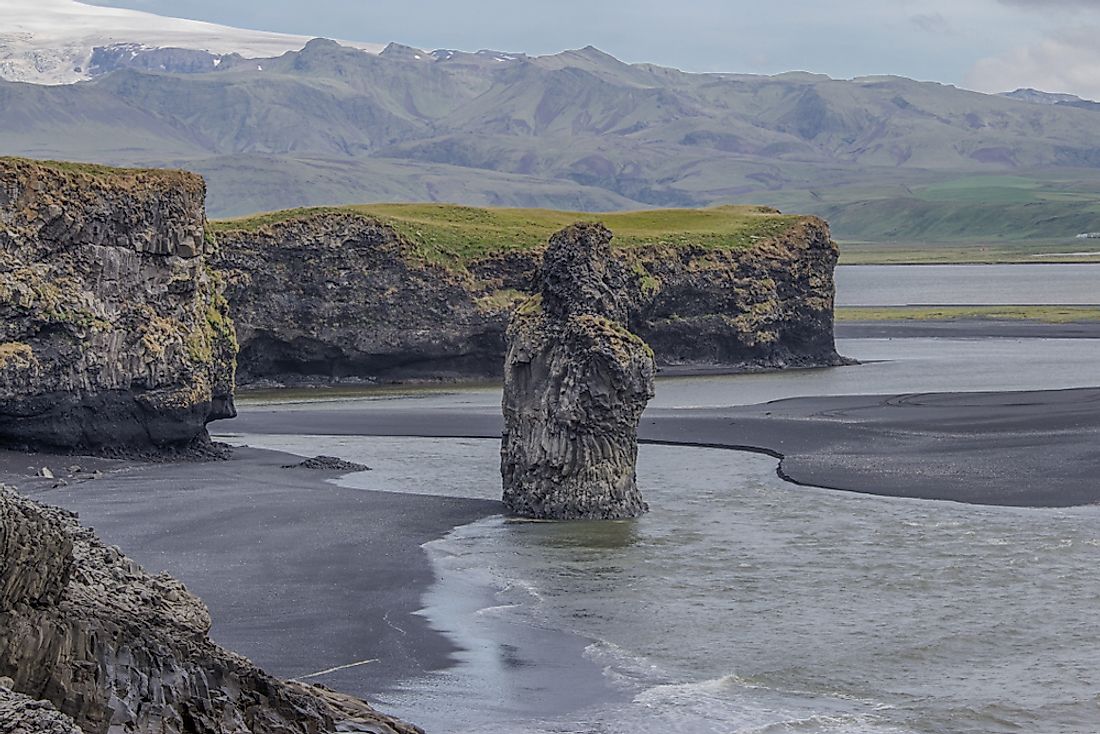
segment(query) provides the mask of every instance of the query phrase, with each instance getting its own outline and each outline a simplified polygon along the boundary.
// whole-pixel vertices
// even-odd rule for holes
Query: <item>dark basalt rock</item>
[[[302,469],[318,471],[339,472],[350,472],[371,471],[370,467],[365,465],[330,456],[320,455],[295,464],[285,465],[281,468],[288,469]]]
[[[205,187],[201,178],[184,172],[124,170],[0,159],[0,443],[65,449],[140,448],[187,445],[206,436],[206,423],[235,415],[233,400],[235,337],[216,278],[208,269],[204,206]]]
[[[357,214],[330,211],[303,215],[257,229],[220,232],[213,262],[226,281],[226,294],[240,343],[238,383],[315,384],[320,381],[382,381],[500,378],[504,352],[504,334],[513,308],[536,290],[542,251],[511,249],[502,241],[499,252],[467,263],[463,270],[448,269],[419,259],[416,245],[385,223]],[[782,234],[748,248],[723,250],[687,243],[644,245],[611,253],[623,267],[620,300],[629,329],[653,347],[659,366],[750,370],[842,364],[833,340],[833,271],[838,253],[824,221],[806,216]]]
[[[0,684],[0,732],[7,734],[83,734],[72,719],[59,712],[48,702],[35,700],[14,692]]]
[[[610,251],[611,232],[601,225],[575,225],[554,235],[542,263],[539,293],[517,310],[508,327],[503,406],[505,425],[502,443],[503,502],[516,515],[541,519],[618,519],[636,517],[647,510],[636,484],[637,428],[642,411],[654,393],[655,365],[652,350],[623,324],[628,306],[621,297],[628,274]]]
[[[380,714],[361,701],[322,688],[272,678],[247,660],[217,646],[208,637],[211,621],[206,606],[169,575],[152,576],[113,547],[105,546],[66,511],[40,505],[0,486],[0,731],[70,734],[78,727],[86,734],[129,732],[136,734],[318,734],[359,730],[381,734],[422,734],[418,728]]]

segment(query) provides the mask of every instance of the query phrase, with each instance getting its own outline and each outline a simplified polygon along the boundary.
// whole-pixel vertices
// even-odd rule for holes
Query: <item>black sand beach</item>
[[[1100,453],[1100,388],[1068,390],[988,393],[948,393],[798,398],[736,408],[679,410],[648,409],[638,433],[641,441],[757,451],[781,458],[781,475],[794,483],[873,494],[997,505],[1055,507],[1100,502],[1100,485],[1093,472]],[[490,409],[434,410],[403,409],[389,412],[376,403],[370,410],[244,408],[232,428],[243,433],[497,438],[501,429],[500,415]]]
[[[323,481],[334,474],[281,468],[296,458],[279,452],[237,449],[232,460],[195,463],[148,464],[0,451],[0,481],[15,485],[33,499],[79,512],[82,521],[154,573],[165,571],[179,578],[208,604],[215,622],[212,638],[281,677],[303,677],[327,669],[374,660],[354,668],[345,680],[338,671],[310,679],[351,693],[375,694],[404,679],[447,666],[455,646],[416,615],[422,594],[434,576],[421,544],[445,535],[453,527],[501,511],[496,502],[345,489]],[[33,468],[49,467],[60,478],[72,464],[83,470],[65,486],[54,489],[55,480],[33,478]],[[80,480],[96,469],[104,471],[100,478]]]

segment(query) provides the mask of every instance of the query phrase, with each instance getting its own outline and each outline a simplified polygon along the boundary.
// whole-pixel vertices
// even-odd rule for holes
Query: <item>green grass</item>
[[[1086,306],[967,306],[907,307],[840,307],[835,310],[836,321],[897,321],[904,320],[927,321],[945,321],[967,319],[1002,320],[1026,320],[1057,324],[1100,321],[1100,307]]]
[[[1004,204],[1033,202],[1038,200],[1036,194],[1042,187],[1042,183],[1033,179],[1017,176],[970,176],[934,184],[920,189],[916,193],[917,197],[925,201],[938,202],[964,202],[976,204]]]
[[[389,224],[416,245],[418,255],[429,261],[446,265],[461,265],[504,250],[527,250],[543,246],[554,232],[576,222],[603,222],[614,232],[614,247],[623,248],[661,244],[679,246],[688,244],[716,250],[745,249],[781,234],[803,218],[798,216],[784,215],[767,208],[747,206],[722,206],[703,209],[668,209],[597,214],[539,209],[480,208],[440,204],[379,204],[351,206],[293,209],[228,220],[212,221],[209,226],[216,233],[255,231],[284,221],[330,213],[349,213],[372,217]]]
[[[83,174],[98,177],[130,176],[140,174],[167,176],[179,174],[179,170],[160,168],[142,168],[118,167],[92,163],[50,160],[41,160],[18,157],[0,156],[0,163],[9,163],[19,165],[27,165],[69,173]]]

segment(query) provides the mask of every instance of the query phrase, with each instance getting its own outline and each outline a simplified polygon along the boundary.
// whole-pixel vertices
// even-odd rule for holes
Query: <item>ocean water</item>
[[[1046,264],[981,265],[884,265],[838,266],[835,271],[837,306],[941,305],[1037,305],[1048,304],[1071,305],[1090,305],[1100,303],[1100,264]]]
[[[389,691],[379,703],[437,733],[728,732],[1096,732],[1100,725],[1100,507],[1036,510],[893,499],[797,487],[779,481],[769,457],[712,449],[642,446],[638,478],[653,511],[639,520],[613,523],[527,523],[493,517],[462,527],[426,546],[440,579],[425,600],[424,617],[465,648],[456,667]],[[340,484],[374,490],[497,497],[498,442],[453,439],[245,436],[246,443],[307,454],[322,450],[369,464],[375,471],[345,477]],[[599,690],[581,672],[596,671],[606,690]]]
[[[909,393],[913,392],[1058,389],[1095,386],[1100,358],[1100,339],[955,339],[905,338],[897,339],[837,339],[838,352],[861,361],[859,365],[836,368],[778,371],[736,375],[658,378],[656,395],[649,405],[653,408],[721,407],[752,404],[799,396]],[[472,387],[380,388],[300,392],[268,395],[259,400],[244,397],[241,405],[278,406],[280,410],[372,410],[393,411],[431,409],[453,411],[499,409],[502,391],[497,384]]]
[[[439,576],[420,613],[462,647],[456,667],[387,690],[378,704],[436,734],[588,734],[778,732],[853,734],[868,732],[1095,734],[1100,721],[1100,508],[1020,509],[886,498],[799,487],[780,481],[771,457],[712,449],[643,445],[639,455],[638,480],[653,511],[636,521],[609,523],[528,523],[493,517],[460,528],[425,546]],[[861,366],[767,374],[661,380],[652,406],[662,408],[747,404],[798,395],[1059,388],[1094,384],[1100,340],[901,339],[843,341],[840,351],[867,361]],[[491,440],[247,435],[234,441],[306,455],[325,453],[368,464],[375,470],[343,477],[339,483],[360,489],[499,498],[499,443]],[[480,410],[500,404],[498,387],[339,397],[329,407],[364,410]]]

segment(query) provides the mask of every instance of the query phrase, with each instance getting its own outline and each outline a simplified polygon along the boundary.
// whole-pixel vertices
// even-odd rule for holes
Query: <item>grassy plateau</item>
[[[702,209],[667,209],[620,212],[598,214],[538,209],[481,208],[440,204],[374,204],[351,206],[292,209],[239,218],[209,222],[214,234],[258,230],[277,223],[331,213],[348,213],[371,217],[390,225],[416,245],[418,255],[429,261],[447,265],[459,265],[505,250],[528,250],[543,246],[554,232],[576,222],[603,222],[614,232],[613,247],[624,248],[660,244],[691,245],[718,250],[744,249],[780,234],[804,218],[781,214],[773,209],[751,206],[721,206]]]

